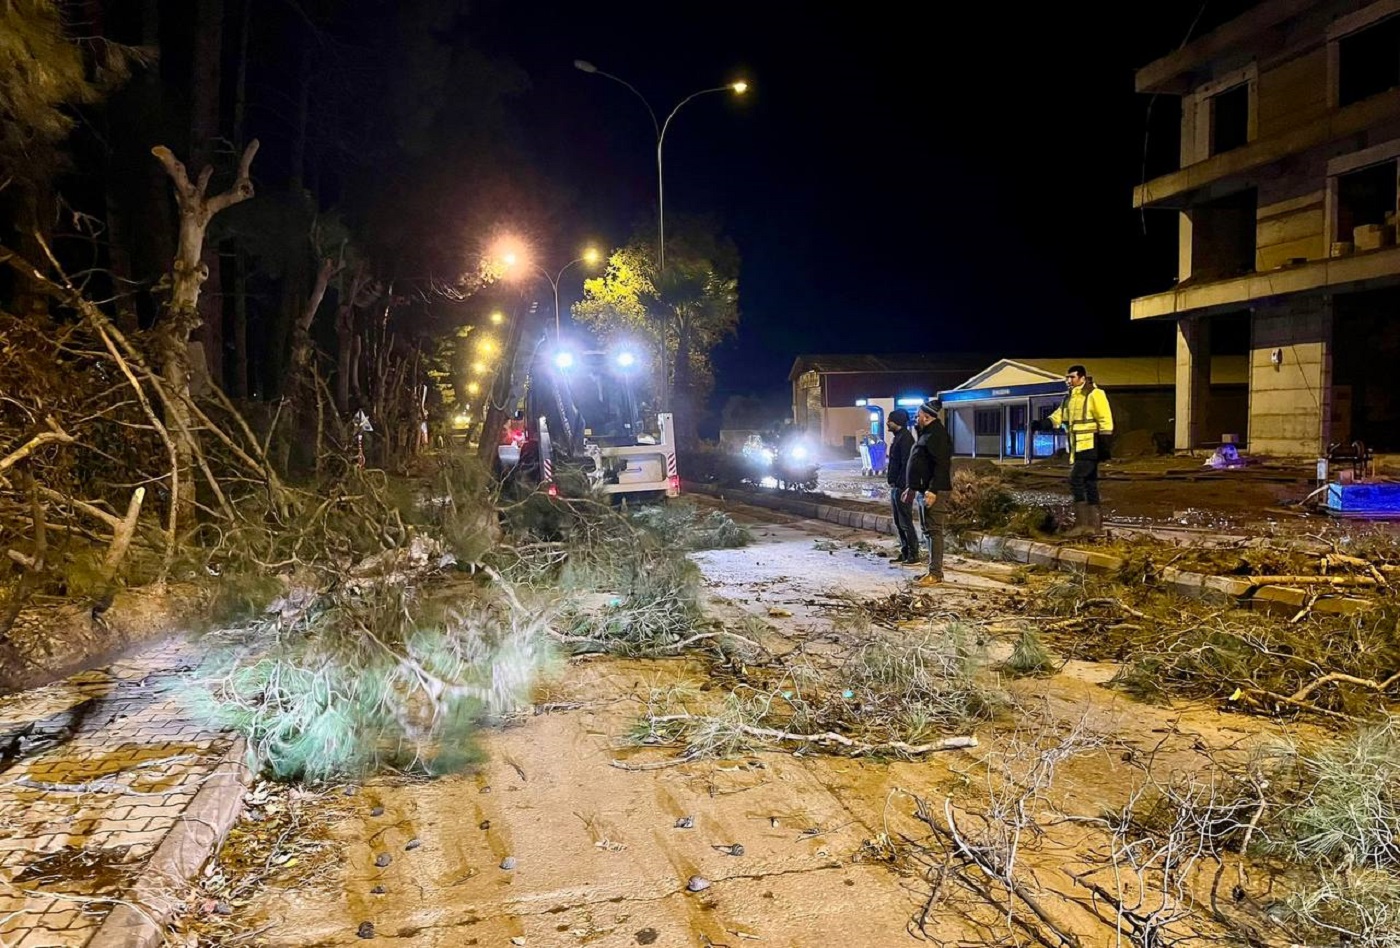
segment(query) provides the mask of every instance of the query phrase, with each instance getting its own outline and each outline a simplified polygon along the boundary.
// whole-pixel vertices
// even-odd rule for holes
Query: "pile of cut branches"
[[[874,637],[837,664],[784,660],[745,670],[741,681],[729,689],[718,707],[701,702],[696,696],[668,691],[654,694],[633,735],[638,744],[680,747],[678,758],[654,764],[613,763],[623,769],[653,769],[710,757],[723,757],[770,747],[861,756],[913,757],[936,751],[977,746],[972,735],[945,736],[992,717],[1005,700],[982,676],[987,661],[984,649],[966,628],[951,622],[918,637]]]
[[[565,608],[563,642],[576,651],[604,651],[630,655],[672,654],[702,641],[734,636],[706,621],[700,605],[700,571],[686,554],[697,550],[745,545],[752,537],[725,515],[717,511],[702,515],[694,505],[685,503],[627,511],[581,491],[573,496],[550,498],[535,494],[518,501],[506,514],[517,543],[500,548],[496,558],[503,573],[535,589],[564,589],[575,595],[596,593],[602,604],[585,602]]]
[[[971,532],[1002,532],[1023,509],[1000,474],[979,472],[960,468],[954,471],[952,501],[949,508],[948,531],[956,538]]]
[[[1309,745],[1275,741],[1260,744],[1242,763],[1218,762],[1209,778],[1175,774],[1164,780],[1149,779],[1112,823],[1140,851],[1216,865],[1210,899],[1219,916],[1225,906],[1231,916],[1251,907],[1287,936],[1291,943],[1356,945],[1368,948],[1396,948],[1400,936],[1400,718],[1389,716],[1347,731],[1335,740]],[[1254,879],[1251,867],[1264,869],[1264,878]],[[1122,866],[1114,866],[1114,875],[1121,878]]]
[[[524,606],[505,584],[453,589],[454,607],[421,597],[400,583],[381,579],[358,591],[351,589],[310,602],[304,612],[235,630],[212,633],[204,639],[208,657],[187,697],[216,724],[245,735],[255,767],[282,779],[320,780],[359,776],[382,767],[439,774],[473,760],[471,736],[483,721],[508,713],[527,701],[535,679],[551,660],[547,613]]]
[[[1174,696],[1224,699],[1239,709],[1268,714],[1310,712],[1340,720],[1375,715],[1400,695],[1400,607],[1385,598],[1377,608],[1348,615],[1302,611],[1293,618],[1164,594],[1140,583],[1121,584],[1080,578],[1051,581],[1041,587],[1038,598],[1048,612],[1064,617],[1042,624],[1040,631],[1073,657],[1124,663],[1114,683],[1144,699],[1159,700]]]

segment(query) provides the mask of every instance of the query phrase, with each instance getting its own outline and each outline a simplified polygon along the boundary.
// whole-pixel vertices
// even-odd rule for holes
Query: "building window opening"
[[[1256,269],[1257,211],[1257,190],[1250,188],[1197,206],[1191,210],[1192,236],[1192,281],[1225,279],[1252,272]]]
[[[1393,227],[1397,208],[1397,165],[1394,160],[1338,176],[1337,182],[1336,239],[1340,241],[1354,241],[1358,250],[1374,249],[1378,246],[1393,243],[1393,231],[1389,240],[1385,239],[1385,228]],[[1367,230],[1372,231],[1369,244]],[[1374,228],[1381,228],[1378,236]]]
[[[1246,83],[1211,97],[1210,101],[1211,115],[1211,155],[1217,155],[1244,146],[1248,141],[1249,113],[1249,88]]]
[[[1339,105],[1344,106],[1400,86],[1400,16],[1393,16],[1341,39],[1338,44],[1339,76]]]
[[[980,409],[975,412],[975,433],[979,436],[999,436],[1002,429],[1002,411],[999,407],[994,409]]]

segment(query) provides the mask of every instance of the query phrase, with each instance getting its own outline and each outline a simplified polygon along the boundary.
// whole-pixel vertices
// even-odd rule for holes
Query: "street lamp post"
[[[683,98],[670,112],[664,121],[659,121],[648,100],[633,86],[622,78],[599,69],[590,62],[581,59],[574,61],[574,66],[581,71],[602,76],[623,85],[641,101],[653,123],[656,140],[656,158],[658,181],[658,234],[657,273],[664,271],[665,261],[664,222],[664,182],[663,149],[665,136],[673,119],[682,108],[697,97],[711,93],[730,92],[741,95],[748,91],[748,82],[738,81],[724,86],[702,89]]]
[[[664,121],[659,121],[650,103],[634,86],[618,76],[599,69],[589,61],[576,59],[573,66],[584,73],[599,75],[617,82],[633,93],[642,103],[652,121],[656,139],[656,157],[658,192],[658,242],[656,260],[658,277],[664,271],[665,261],[664,208],[664,176],[663,153],[665,135],[679,111],[692,100],[709,93],[730,92],[741,95],[748,91],[748,82],[740,80],[724,86],[702,89],[683,98],[671,110]],[[669,406],[669,396],[666,369],[666,346],[663,325],[658,333],[659,364],[663,405]]]
[[[576,264],[582,263],[593,264],[597,262],[599,258],[597,251],[590,248],[581,256],[566,263],[556,274],[552,275],[539,264],[531,264],[551,285],[553,292],[553,300],[556,328],[555,339],[559,338],[561,330],[559,295],[559,283],[564,273]]]

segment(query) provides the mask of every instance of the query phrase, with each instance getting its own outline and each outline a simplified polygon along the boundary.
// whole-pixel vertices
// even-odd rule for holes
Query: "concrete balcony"
[[[1134,189],[1134,207],[1182,208],[1191,204],[1193,195],[1210,184],[1249,176],[1284,159],[1350,136],[1355,136],[1383,123],[1400,119],[1400,89],[1395,89],[1333,111],[1285,132],[1256,140],[1244,146],[1209,158],[1172,173],[1155,178]]]
[[[1137,298],[1131,302],[1131,318],[1135,320],[1170,317],[1243,308],[1254,302],[1285,295],[1326,289],[1341,290],[1359,290],[1392,283],[1400,279],[1400,246],[1318,261],[1293,267],[1182,287],[1162,293]]]

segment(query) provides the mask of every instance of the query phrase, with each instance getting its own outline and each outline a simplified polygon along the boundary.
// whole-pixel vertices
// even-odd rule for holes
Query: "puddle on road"
[[[189,768],[182,768],[176,773],[168,773],[168,764],[175,764],[175,758],[187,759],[207,756],[214,752],[210,743],[167,742],[156,744],[125,743],[90,755],[53,761],[53,767],[45,771],[44,782],[71,786],[118,780],[132,793],[160,793],[176,789],[188,778]]]
[[[11,880],[14,886],[23,886],[44,891],[50,889],[73,895],[99,896],[118,893],[125,888],[132,873],[138,866],[130,852],[131,846],[119,846],[103,849],[94,849],[67,847],[39,858],[27,866]]]
[[[71,740],[98,709],[102,699],[95,697],[89,697],[68,708],[45,717],[10,728],[0,736],[0,775],[20,762]]]

